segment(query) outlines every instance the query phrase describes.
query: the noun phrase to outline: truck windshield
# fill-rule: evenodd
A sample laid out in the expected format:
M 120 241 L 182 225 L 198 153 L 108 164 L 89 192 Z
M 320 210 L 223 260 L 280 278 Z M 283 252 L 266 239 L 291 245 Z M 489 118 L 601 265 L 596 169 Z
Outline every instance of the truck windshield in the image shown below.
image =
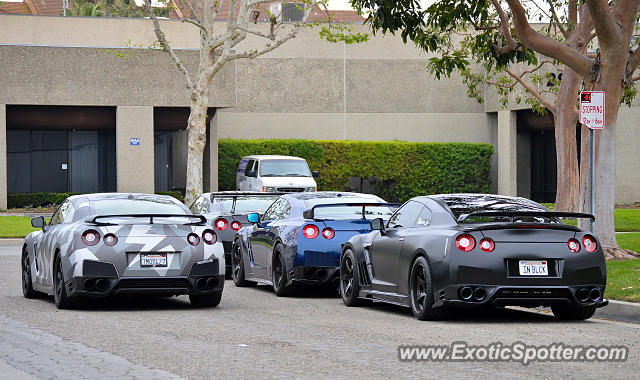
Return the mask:
M 260 162 L 260 176 L 265 177 L 311 177 L 311 173 L 305 160 L 264 160 Z

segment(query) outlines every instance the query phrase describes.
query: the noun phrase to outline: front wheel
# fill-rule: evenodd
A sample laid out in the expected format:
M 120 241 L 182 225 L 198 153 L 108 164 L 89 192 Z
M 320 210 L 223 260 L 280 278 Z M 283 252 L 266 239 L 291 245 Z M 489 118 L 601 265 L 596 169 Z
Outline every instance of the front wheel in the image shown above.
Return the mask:
M 231 256 L 232 270 L 231 276 L 234 283 L 237 287 L 255 286 L 257 284 L 254 282 L 245 280 L 245 271 L 241 245 L 236 241 L 234 241 L 232 248 Z
M 205 295 L 189 295 L 190 304 L 194 307 L 215 307 L 219 305 L 222 295 L 222 291 L 214 293 Z
M 561 305 L 552 305 L 551 309 L 554 315 L 557 319 L 566 320 L 585 320 L 590 318 L 594 315 L 596 308 L 595 306 L 576 306 L 560 304 Z
M 58 309 L 70 309 L 76 307 L 76 302 L 72 299 L 68 297 L 64 281 L 64 277 L 62 267 L 60 254 L 57 254 L 54 263 L 53 273 L 54 291 L 54 303 Z
M 279 243 L 274 250 L 271 266 L 272 268 L 271 275 L 273 287 L 275 294 L 280 297 L 290 295 L 292 291 L 292 286 L 287 286 L 286 267 L 282 250 L 282 247 Z
M 23 251 L 21 263 L 22 271 L 22 288 L 24 297 L 31 299 L 42 298 L 46 295 L 44 293 L 34 290 L 32 281 L 31 272 L 31 265 L 28 253 L 25 248 Z
M 412 266 L 410 274 L 410 303 L 411 309 L 415 317 L 420 320 L 436 320 L 445 317 L 445 307 L 433 308 L 434 300 L 434 294 L 430 269 L 427 260 L 421 256 L 417 258 Z
M 363 300 L 359 298 L 360 285 L 359 284 L 359 273 L 357 269 L 357 262 L 351 249 L 346 249 L 342 255 L 340 263 L 340 291 L 341 297 L 345 305 L 350 306 L 358 306 L 363 304 Z

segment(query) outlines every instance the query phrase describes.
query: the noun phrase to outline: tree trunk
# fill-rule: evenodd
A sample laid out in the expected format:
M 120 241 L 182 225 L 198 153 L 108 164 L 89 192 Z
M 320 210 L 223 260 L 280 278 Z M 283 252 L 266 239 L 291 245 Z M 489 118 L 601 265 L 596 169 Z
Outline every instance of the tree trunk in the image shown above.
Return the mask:
M 190 113 L 187 126 L 188 140 L 187 166 L 185 199 L 184 202 L 189 207 L 203 192 L 203 155 L 206 142 L 206 121 L 209 102 L 209 95 L 210 87 L 209 83 L 203 83 L 198 81 L 191 95 Z
M 576 127 L 578 119 L 578 114 L 576 108 L 576 101 L 580 88 L 581 78 L 572 70 L 565 66 L 561 85 L 559 89 L 554 118 L 554 126 L 556 145 L 557 177 L 557 188 L 555 210 L 560 211 L 575 211 L 579 210 L 580 182 L 576 142 Z

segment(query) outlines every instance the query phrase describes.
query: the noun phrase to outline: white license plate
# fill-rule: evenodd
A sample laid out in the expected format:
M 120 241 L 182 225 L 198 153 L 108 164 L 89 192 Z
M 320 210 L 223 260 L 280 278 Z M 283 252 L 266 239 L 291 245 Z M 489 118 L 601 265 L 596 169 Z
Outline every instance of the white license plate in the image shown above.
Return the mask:
M 140 267 L 167 267 L 167 254 L 140 254 Z
M 522 276 L 548 276 L 548 268 L 547 261 L 539 261 L 519 260 L 519 274 Z

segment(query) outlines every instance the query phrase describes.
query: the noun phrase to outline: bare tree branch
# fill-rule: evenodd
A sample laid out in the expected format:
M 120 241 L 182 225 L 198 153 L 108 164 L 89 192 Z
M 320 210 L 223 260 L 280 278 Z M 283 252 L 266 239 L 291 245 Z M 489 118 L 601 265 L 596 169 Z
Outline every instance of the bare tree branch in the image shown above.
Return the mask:
M 553 105 L 546 100 L 541 94 L 519 76 L 511 71 L 510 69 L 506 69 L 506 72 L 517 81 L 530 93 L 546 108 L 553 113 L 555 113 L 556 109 Z
M 275 38 L 276 37 L 272 34 L 268 34 L 257 31 L 251 30 L 250 29 L 239 26 L 235 26 L 235 29 L 237 29 L 247 33 L 262 37 L 270 40 L 274 40 Z
M 180 71 L 184 74 L 188 89 L 193 89 L 193 82 L 188 71 L 184 65 L 181 59 L 177 56 L 172 48 L 168 42 L 164 33 L 161 29 L 157 18 L 151 6 L 151 0 L 144 0 L 144 4 L 143 8 L 147 13 L 152 21 L 153 22 L 154 32 L 159 43 L 161 48 L 167 51 Z
M 553 3 L 553 0 L 548 0 L 549 5 L 553 20 L 554 20 L 557 26 L 560 30 L 565 40 L 568 40 L 570 36 L 569 35 L 568 31 L 563 27 L 563 25 L 557 15 L 555 7 Z
M 498 14 L 500 21 L 500 28 L 502 36 L 506 39 L 507 45 L 505 46 L 493 46 L 499 54 L 503 54 L 513 50 L 515 50 L 519 47 L 519 43 L 516 42 L 511 35 L 509 27 L 509 20 L 500 3 L 499 0 L 491 0 Z
M 185 23 L 189 23 L 194 25 L 203 31 L 203 32 L 208 33 L 208 30 L 201 24 L 197 21 L 193 19 L 186 18 L 182 18 L 181 21 Z
M 588 8 L 598 36 L 598 41 L 603 50 L 607 50 L 612 46 L 621 42 L 622 38 L 619 28 L 611 11 L 607 0 L 586 0 L 586 4 Z

